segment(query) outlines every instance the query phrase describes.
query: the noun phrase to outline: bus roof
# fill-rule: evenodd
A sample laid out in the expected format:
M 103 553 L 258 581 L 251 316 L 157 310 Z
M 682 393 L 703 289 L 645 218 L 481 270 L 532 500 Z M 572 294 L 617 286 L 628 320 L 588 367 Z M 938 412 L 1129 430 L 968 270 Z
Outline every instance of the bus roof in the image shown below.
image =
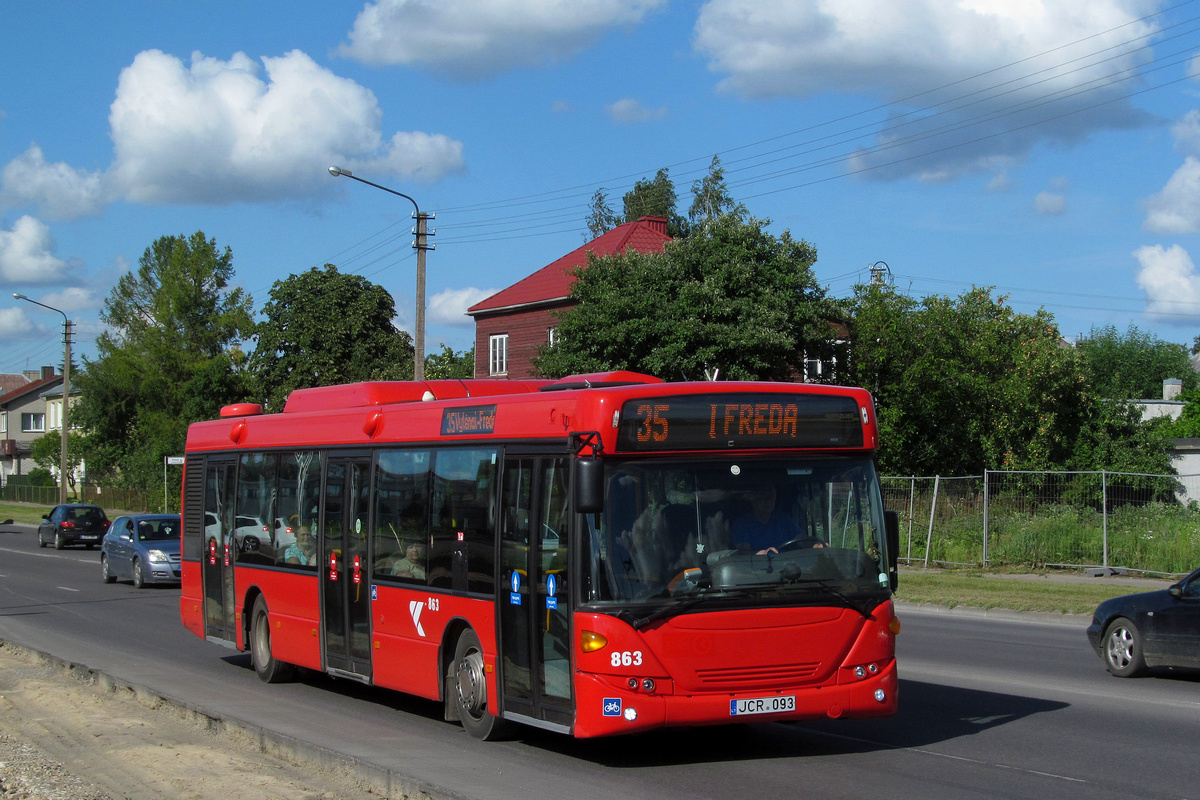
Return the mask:
M 388 442 L 452 442 L 503 440 L 565 440 L 569 434 L 596 431 L 604 452 L 661 451 L 703 449 L 737 449 L 788 446 L 788 440 L 769 434 L 787 422 L 789 413 L 807 430 L 828 428 L 827 420 L 836 417 L 836 430 L 826 438 L 797 440 L 791 447 L 874 450 L 877 441 L 873 402 L 864 389 L 810 384 L 753 382 L 701 382 L 667 383 L 655 377 L 622 370 L 571 376 L 555 381 L 485 380 L 373 381 L 292 391 L 281 413 L 263 414 L 259 404 L 244 403 L 223 407 L 220 419 L 190 425 L 187 446 L 189 452 L 254 448 L 367 446 Z M 638 409 L 648 409 L 647 432 L 680 431 L 678 439 L 653 438 L 654 446 L 640 446 L 631 431 Z M 711 413 L 713 433 L 717 433 L 717 415 L 724 419 L 724 433 L 741 430 L 747 435 L 721 437 L 721 443 L 705 444 L 696 432 L 710 423 L 700 416 Z M 785 411 L 783 395 L 792 396 L 788 409 L 800 402 L 802 410 Z M 657 398 L 662 402 L 642 404 L 644 398 Z

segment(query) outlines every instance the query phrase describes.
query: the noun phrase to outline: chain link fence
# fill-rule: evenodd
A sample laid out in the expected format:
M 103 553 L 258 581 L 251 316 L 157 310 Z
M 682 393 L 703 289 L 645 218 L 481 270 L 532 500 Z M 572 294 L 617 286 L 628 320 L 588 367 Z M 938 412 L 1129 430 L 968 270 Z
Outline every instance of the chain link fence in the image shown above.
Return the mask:
M 139 512 L 163 510 L 164 495 L 147 494 L 133 490 L 98 486 L 90 483 L 77 486 L 68 493 L 68 502 L 94 503 L 108 510 Z M 0 501 L 46 505 L 48 510 L 59 503 L 59 490 L 57 486 L 23 486 L 11 481 L 0 489 Z M 171 511 L 178 511 L 179 496 L 167 497 Z
M 1043 567 L 1104 568 L 1173 575 L 1191 571 L 1200 559 L 1200 507 L 1193 498 L 1200 497 L 1200 475 L 1171 476 L 1108 472 L 986 472 L 981 476 L 883 477 L 884 506 L 899 513 L 901 521 L 900 560 L 907 564 Z

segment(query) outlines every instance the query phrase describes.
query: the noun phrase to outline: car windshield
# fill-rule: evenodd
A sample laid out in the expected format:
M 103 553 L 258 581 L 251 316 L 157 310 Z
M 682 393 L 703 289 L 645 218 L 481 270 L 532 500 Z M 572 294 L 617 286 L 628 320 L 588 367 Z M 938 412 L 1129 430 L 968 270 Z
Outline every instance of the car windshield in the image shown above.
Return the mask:
M 586 516 L 585 602 L 674 606 L 682 601 L 691 607 L 697 600 L 726 598 L 741 603 L 832 603 L 856 607 L 888 592 L 883 510 L 873 461 L 865 458 L 833 458 L 628 461 L 607 464 L 604 512 Z
M 138 520 L 136 527 L 138 541 L 151 541 L 176 539 L 179 535 L 179 518 L 166 519 Z

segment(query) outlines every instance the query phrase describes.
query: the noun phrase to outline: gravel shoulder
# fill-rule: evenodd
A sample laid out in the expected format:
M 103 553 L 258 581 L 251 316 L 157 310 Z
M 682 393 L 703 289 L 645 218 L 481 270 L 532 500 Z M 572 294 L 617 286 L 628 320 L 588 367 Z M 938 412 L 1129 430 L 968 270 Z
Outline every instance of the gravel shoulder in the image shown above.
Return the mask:
M 67 665 L 0 642 L 0 798 L 7 800 L 146 800 L 185 798 L 201 800 L 377 800 L 390 794 L 359 783 L 349 772 L 266 753 L 252 736 L 164 700 L 109 681 L 92 671 Z M 429 795 L 400 792 L 391 797 L 420 797 Z

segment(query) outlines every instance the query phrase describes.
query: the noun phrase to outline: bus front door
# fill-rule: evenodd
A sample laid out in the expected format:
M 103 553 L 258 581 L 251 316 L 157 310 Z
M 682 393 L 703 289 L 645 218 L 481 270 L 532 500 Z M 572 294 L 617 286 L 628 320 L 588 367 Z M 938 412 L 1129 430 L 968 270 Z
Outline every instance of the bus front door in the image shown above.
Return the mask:
M 236 464 L 235 460 L 221 461 L 210 458 L 206 466 L 204 496 L 204 550 L 201 557 L 201 567 L 204 601 L 205 635 L 207 639 L 227 646 L 236 647 L 237 638 L 234 569 L 235 552 L 231 550 L 233 529 L 234 487 Z
M 370 609 L 367 558 L 370 482 L 370 459 L 366 456 L 344 457 L 333 456 L 327 459 L 325 466 L 323 500 L 320 522 L 320 557 L 318 569 L 320 573 L 324 653 L 326 668 L 329 673 L 371 682 Z
M 502 562 L 498 594 L 502 683 L 502 706 L 506 716 L 522 718 L 549 728 L 569 731 L 573 717 L 570 651 L 570 616 L 568 586 L 568 458 L 508 455 L 505 462 L 503 479 Z

